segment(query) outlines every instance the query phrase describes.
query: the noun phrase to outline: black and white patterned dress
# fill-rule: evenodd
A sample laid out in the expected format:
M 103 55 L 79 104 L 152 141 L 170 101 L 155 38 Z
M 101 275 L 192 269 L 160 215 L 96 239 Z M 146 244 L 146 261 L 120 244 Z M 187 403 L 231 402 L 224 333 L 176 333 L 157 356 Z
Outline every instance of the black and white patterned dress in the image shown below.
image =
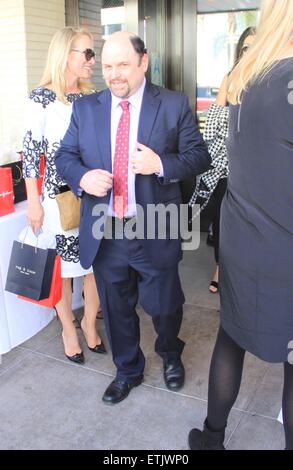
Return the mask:
M 65 232 L 61 227 L 60 222 L 59 212 L 55 196 L 59 188 L 66 183 L 61 179 L 57 173 L 55 165 L 55 153 L 69 125 L 72 109 L 72 103 L 82 94 L 67 94 L 68 105 L 61 102 L 53 91 L 43 87 L 38 87 L 31 92 L 28 102 L 26 114 L 26 127 L 23 145 L 23 174 L 25 178 L 37 178 L 39 175 L 40 154 L 45 154 L 46 163 L 42 194 L 42 203 L 45 215 L 43 227 L 43 231 L 47 231 L 55 234 L 56 240 L 57 253 L 61 256 L 61 261 L 62 277 L 78 277 L 86 274 L 92 272 L 92 269 L 86 270 L 81 267 L 79 260 L 79 244 L 78 229 L 69 230 Z
M 212 168 L 201 175 L 189 203 L 192 206 L 197 203 L 201 202 L 200 213 L 206 207 L 213 193 L 217 187 L 220 180 L 228 177 L 229 171 L 226 144 L 226 140 L 228 135 L 229 107 L 220 105 L 213 103 L 208 112 L 203 137 L 208 147 L 209 153 L 212 159 Z

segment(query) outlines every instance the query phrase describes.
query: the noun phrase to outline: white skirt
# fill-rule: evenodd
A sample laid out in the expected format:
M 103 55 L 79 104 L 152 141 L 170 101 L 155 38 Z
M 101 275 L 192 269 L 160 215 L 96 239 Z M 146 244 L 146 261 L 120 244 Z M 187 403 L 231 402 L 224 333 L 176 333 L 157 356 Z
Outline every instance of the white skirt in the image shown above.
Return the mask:
M 92 268 L 87 269 L 83 269 L 79 260 L 79 229 L 77 228 L 72 230 L 64 231 L 61 226 L 60 222 L 59 209 L 55 198 L 50 198 L 46 192 L 44 192 L 43 197 L 42 205 L 44 209 L 44 215 L 43 232 L 49 232 L 54 233 L 56 240 L 56 244 L 57 254 L 61 256 L 61 274 L 62 278 L 73 278 L 83 276 L 93 272 Z

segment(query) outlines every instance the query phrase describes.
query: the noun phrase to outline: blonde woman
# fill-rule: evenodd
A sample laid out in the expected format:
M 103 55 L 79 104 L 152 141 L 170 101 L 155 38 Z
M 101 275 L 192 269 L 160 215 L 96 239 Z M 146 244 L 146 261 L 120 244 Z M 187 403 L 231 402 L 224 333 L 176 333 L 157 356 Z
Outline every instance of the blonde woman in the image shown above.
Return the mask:
M 229 164 L 228 188 L 221 209 L 220 268 L 221 323 L 210 367 L 208 399 L 208 411 L 203 431 L 192 429 L 189 435 L 189 445 L 192 450 L 205 449 L 224 449 L 225 428 L 230 411 L 237 397 L 241 381 L 245 352 L 248 351 L 264 361 L 284 364 L 283 410 L 286 450 L 293 450 L 293 367 L 292 358 L 293 320 L 292 308 L 293 304 L 292 274 L 293 258 L 293 222 L 292 215 L 293 193 L 293 97 L 291 93 L 293 76 L 293 0 L 263 0 L 260 21 L 254 43 L 231 74 L 228 92 L 230 118 L 227 145 Z
M 69 360 L 80 364 L 84 362 L 84 356 L 80 346 L 75 326 L 71 305 L 72 298 L 71 285 L 72 278 L 84 276 L 84 294 L 85 300 L 84 315 L 81 324 L 89 349 L 98 353 L 106 353 L 105 348 L 96 330 L 96 316 L 99 305 L 99 299 L 93 274 L 91 269 L 85 271 L 81 266 L 79 260 L 79 252 L 78 229 L 67 231 L 61 229 L 59 212 L 55 197 L 64 183 L 57 173 L 55 165 L 55 153 L 69 124 L 72 110 L 72 103 L 82 95 L 92 93 L 92 87 L 90 80 L 95 59 L 92 36 L 86 30 L 76 30 L 70 27 L 66 27 L 56 32 L 49 47 L 46 67 L 39 87 L 32 91 L 29 98 L 26 119 L 26 130 L 23 146 L 23 171 L 26 181 L 28 200 L 28 221 L 34 232 L 41 228 L 55 234 L 57 249 L 62 261 L 62 300 L 55 306 L 62 325 L 62 336 L 65 354 Z M 37 180 L 39 173 L 39 162 L 41 153 L 45 154 L 46 166 L 41 203 L 38 195 Z

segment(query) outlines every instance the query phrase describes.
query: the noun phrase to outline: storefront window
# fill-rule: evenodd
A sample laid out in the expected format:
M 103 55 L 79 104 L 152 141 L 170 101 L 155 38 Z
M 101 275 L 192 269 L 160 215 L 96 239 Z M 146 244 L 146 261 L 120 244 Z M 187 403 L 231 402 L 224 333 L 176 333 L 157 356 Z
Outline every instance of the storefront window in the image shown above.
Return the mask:
M 197 14 L 197 112 L 199 118 L 206 115 L 207 111 L 216 97 L 220 85 L 223 78 L 231 69 L 233 65 L 236 46 L 239 38 L 242 33 L 248 26 L 256 26 L 258 11 L 239 11 L 237 12 L 214 13 L 208 14 Z
M 125 12 L 124 1 L 116 0 L 104 0 L 101 11 L 101 22 L 103 30 L 103 39 L 107 39 L 108 36 L 117 31 L 125 30 Z

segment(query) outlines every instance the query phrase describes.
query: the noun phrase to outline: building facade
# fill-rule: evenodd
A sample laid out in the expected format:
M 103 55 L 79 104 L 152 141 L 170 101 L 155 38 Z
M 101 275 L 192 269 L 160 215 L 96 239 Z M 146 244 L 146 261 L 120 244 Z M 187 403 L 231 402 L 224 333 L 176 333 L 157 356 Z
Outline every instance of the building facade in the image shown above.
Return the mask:
M 204 114 L 206 108 L 215 97 L 221 78 L 231 64 L 234 47 L 243 28 L 255 25 L 259 0 L 104 0 L 0 0 L 0 50 L 2 61 L 0 76 L 0 164 L 18 159 L 18 152 L 21 151 L 25 103 L 29 91 L 38 85 L 45 62 L 48 46 L 55 31 L 66 25 L 88 28 L 94 37 L 97 60 L 94 71 L 94 82 L 97 89 L 102 89 L 104 85 L 101 69 L 100 52 L 105 36 L 123 28 L 140 35 L 145 41 L 150 58 L 148 78 L 158 85 L 185 92 L 188 96 L 192 109 L 198 110 L 200 119 Z

